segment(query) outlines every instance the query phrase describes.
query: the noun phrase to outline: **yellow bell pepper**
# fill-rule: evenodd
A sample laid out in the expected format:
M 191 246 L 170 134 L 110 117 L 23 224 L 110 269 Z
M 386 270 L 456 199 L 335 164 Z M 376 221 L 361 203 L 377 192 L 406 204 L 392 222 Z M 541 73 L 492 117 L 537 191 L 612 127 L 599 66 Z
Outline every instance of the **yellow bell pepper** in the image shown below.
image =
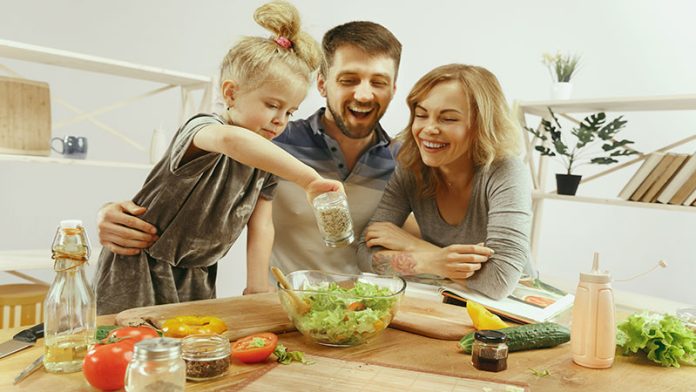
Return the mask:
M 480 304 L 472 301 L 467 301 L 467 306 L 466 304 L 467 311 L 474 325 L 477 330 L 495 330 L 509 327 L 500 317 L 492 313 Z
M 226 324 L 219 318 L 211 316 L 179 316 L 165 321 L 162 325 L 162 329 L 164 336 L 177 338 L 181 338 L 193 334 L 219 334 L 227 330 Z

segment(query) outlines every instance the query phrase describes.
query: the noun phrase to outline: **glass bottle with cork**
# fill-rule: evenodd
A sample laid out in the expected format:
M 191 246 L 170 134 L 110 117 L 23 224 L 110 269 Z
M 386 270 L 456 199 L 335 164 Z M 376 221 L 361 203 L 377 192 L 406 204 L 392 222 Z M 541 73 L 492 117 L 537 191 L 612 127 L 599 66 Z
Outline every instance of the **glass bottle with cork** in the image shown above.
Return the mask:
M 68 373 L 80 371 L 89 345 L 94 342 L 96 329 L 96 304 L 94 292 L 86 277 L 85 267 L 90 255 L 90 244 L 81 220 L 62 220 L 58 228 L 52 246 L 52 255 L 56 276 L 48 291 L 44 304 L 45 344 L 44 366 L 47 371 L 54 373 Z

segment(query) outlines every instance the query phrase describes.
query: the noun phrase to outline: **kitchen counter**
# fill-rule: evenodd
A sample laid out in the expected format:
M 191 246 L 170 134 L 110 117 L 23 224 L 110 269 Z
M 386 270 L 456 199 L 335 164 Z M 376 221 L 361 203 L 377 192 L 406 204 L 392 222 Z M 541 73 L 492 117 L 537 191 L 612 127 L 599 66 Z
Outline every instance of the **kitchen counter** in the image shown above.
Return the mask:
M 508 370 L 496 373 L 477 371 L 470 363 L 470 356 L 459 352 L 456 342 L 433 339 L 389 328 L 369 344 L 348 348 L 330 348 L 308 342 L 297 331 L 280 335 L 280 341 L 291 350 L 298 350 L 310 354 L 350 361 L 364 361 L 368 363 L 461 377 L 506 381 L 521 385 L 527 385 L 531 391 L 690 391 L 696 383 L 696 371 L 691 367 L 673 368 L 663 368 L 640 356 L 624 357 L 618 353 L 613 368 L 601 370 L 587 369 L 574 364 L 571 358 L 570 343 L 549 349 L 512 353 L 508 357 Z M 23 391 L 95 391 L 87 383 L 80 372 L 64 375 L 49 374 L 41 369 L 16 386 L 12 386 L 13 379 L 21 370 L 43 353 L 43 339 L 35 346 L 0 360 L 0 390 Z M 220 379 L 205 382 L 187 383 L 186 391 L 231 390 L 243 383 L 254 373 L 259 373 L 266 365 L 245 365 L 234 361 L 229 374 Z M 0 342 L 10 339 L 20 328 L 0 331 Z M 115 316 L 102 316 L 98 318 L 98 325 L 113 324 Z M 541 371 L 548 370 L 549 376 L 537 377 L 530 369 Z M 290 367 L 313 366 L 293 363 Z M 282 391 L 283 387 L 279 385 L 277 390 Z M 400 391 L 409 390 L 402 387 Z

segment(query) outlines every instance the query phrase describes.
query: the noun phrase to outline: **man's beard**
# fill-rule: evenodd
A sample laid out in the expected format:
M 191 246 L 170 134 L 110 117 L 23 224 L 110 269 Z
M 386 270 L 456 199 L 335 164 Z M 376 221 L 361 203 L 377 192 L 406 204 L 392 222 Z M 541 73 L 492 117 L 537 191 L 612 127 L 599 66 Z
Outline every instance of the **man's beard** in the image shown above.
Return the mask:
M 363 139 L 370 135 L 375 130 L 377 123 L 382 115 L 378 115 L 376 120 L 365 130 L 359 131 L 351 130 L 337 111 L 334 110 L 331 104 L 327 98 L 327 107 L 331 114 L 337 126 L 342 134 L 347 137 L 351 139 Z M 376 110 L 379 114 L 379 105 L 372 110 Z

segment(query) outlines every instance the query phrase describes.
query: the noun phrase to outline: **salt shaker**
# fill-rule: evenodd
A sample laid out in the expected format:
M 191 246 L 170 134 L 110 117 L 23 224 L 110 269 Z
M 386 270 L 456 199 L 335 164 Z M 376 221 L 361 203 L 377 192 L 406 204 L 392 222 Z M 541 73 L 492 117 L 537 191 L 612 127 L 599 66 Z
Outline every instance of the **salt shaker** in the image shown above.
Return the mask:
M 152 391 L 183 392 L 185 387 L 186 379 L 186 365 L 182 357 L 182 345 L 180 339 L 168 338 L 157 338 L 153 339 L 145 339 L 135 344 L 133 356 L 127 368 L 125 380 L 125 391 L 130 392 L 148 392 Z
M 571 337 L 571 346 L 573 361 L 579 365 L 590 368 L 607 368 L 612 366 L 615 354 L 615 312 L 613 294 L 611 284 L 611 275 L 599 271 L 599 255 L 595 251 L 592 271 L 588 273 L 580 273 L 580 280 L 576 292 L 572 314 Z
M 340 192 L 327 192 L 316 197 L 313 201 L 314 212 L 317 223 L 325 244 L 330 247 L 344 247 L 350 245 L 354 239 L 353 227 L 352 220 L 345 195 Z

